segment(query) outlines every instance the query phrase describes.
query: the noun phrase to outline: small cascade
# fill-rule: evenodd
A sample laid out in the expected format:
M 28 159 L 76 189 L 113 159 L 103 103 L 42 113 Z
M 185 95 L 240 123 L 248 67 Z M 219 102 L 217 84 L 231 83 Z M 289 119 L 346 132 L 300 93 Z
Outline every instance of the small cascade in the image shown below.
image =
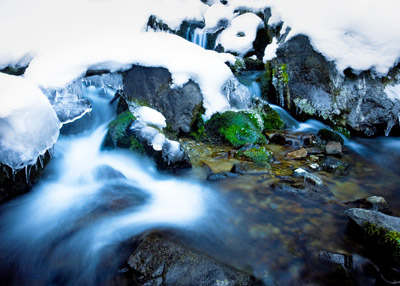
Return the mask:
M 205 49 L 207 49 L 207 34 L 204 30 L 199 28 L 194 28 L 196 29 L 188 29 L 186 36 L 186 39 L 191 42 L 196 44 L 197 45 L 202 47 Z

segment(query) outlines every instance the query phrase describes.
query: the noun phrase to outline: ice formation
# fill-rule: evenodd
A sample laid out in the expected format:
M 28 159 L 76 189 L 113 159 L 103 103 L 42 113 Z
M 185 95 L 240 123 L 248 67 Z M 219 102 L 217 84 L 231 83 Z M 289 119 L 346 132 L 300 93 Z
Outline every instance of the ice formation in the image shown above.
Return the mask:
M 39 88 L 25 79 L 0 73 L 0 162 L 7 165 L 16 170 L 20 169 L 27 165 L 31 165 L 35 164 L 39 156 L 44 154 L 57 140 L 59 133 L 60 123 L 54 110 L 46 97 Z
M 253 43 L 256 38 L 258 28 L 263 27 L 263 22 L 259 17 L 252 13 L 245 13 L 233 19 L 230 25 L 227 29 L 223 30 L 217 40 L 217 44 L 221 44 L 226 51 L 234 52 L 238 54 L 239 56 L 243 56 L 247 53 L 253 49 Z

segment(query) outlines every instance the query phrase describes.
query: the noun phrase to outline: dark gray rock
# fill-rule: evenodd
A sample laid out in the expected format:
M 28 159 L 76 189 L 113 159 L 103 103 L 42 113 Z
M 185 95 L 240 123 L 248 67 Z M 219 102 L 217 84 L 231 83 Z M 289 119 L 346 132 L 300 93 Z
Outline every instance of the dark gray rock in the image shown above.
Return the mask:
M 279 133 L 274 133 L 268 136 L 270 142 L 279 145 L 284 145 L 288 144 L 288 141 L 285 136 Z
M 400 218 L 387 215 L 375 210 L 367 210 L 359 208 L 352 208 L 345 211 L 345 214 L 354 222 L 363 229 L 367 225 L 373 225 L 378 228 L 382 228 L 387 231 L 391 231 L 400 232 Z
M 136 274 L 133 277 L 132 285 L 151 285 L 196 286 L 235 285 L 239 286 L 250 285 L 255 285 L 255 279 L 247 273 L 242 272 L 222 263 L 207 255 L 197 251 L 181 243 L 158 234 L 150 234 L 142 240 L 129 258 L 128 263 Z
M 400 109 L 400 101 L 390 99 L 384 91 L 386 84 L 394 79 L 399 72 L 397 68 L 393 69 L 390 77 L 382 79 L 373 75 L 369 70 L 358 75 L 354 75 L 349 69 L 344 75 L 338 72 L 334 63 L 325 59 L 322 55 L 314 50 L 307 36 L 298 35 L 283 43 L 276 52 L 277 56 L 271 63 L 273 77 L 272 81 L 277 91 L 279 104 L 293 111 L 298 111 L 310 117 L 320 117 L 334 124 L 346 127 L 351 127 L 353 131 L 369 136 L 379 133 L 389 133 L 391 129 L 398 121 L 398 116 Z
M 235 178 L 240 176 L 242 174 L 235 172 L 236 173 L 230 172 L 220 172 L 218 173 L 212 174 L 207 177 L 207 180 L 210 181 L 216 181 L 228 178 Z
M 160 112 L 164 115 L 171 131 L 178 131 L 189 132 L 196 117 L 202 109 L 202 95 L 199 86 L 191 80 L 181 88 L 171 89 L 172 79 L 171 74 L 167 69 L 158 67 L 150 67 L 134 66 L 124 73 L 123 88 L 125 100 L 129 103 L 133 101 L 146 104 Z
M 389 215 L 391 214 L 391 210 L 388 204 L 384 198 L 379 196 L 371 196 L 371 197 L 360 199 L 353 201 L 344 203 L 346 204 L 346 205 L 351 207 L 352 208 L 359 208 L 378 211 Z
M 338 174 L 343 174 L 345 170 L 349 167 L 349 164 L 348 164 L 337 159 L 331 156 L 327 156 L 323 162 L 321 164 L 322 169 L 327 172 Z

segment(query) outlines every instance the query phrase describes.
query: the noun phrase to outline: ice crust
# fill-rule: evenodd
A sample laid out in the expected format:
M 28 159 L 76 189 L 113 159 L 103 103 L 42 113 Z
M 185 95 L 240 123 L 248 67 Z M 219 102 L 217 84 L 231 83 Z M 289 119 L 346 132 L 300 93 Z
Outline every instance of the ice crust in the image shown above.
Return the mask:
M 16 170 L 22 169 L 25 165 L 31 165 L 35 164 L 39 156 L 44 154 L 56 141 L 59 135 L 60 123 L 56 114 L 45 95 L 41 91 L 38 87 L 23 78 L 8 75 L 0 73 L 0 100 L 2 104 L 0 106 L 0 162 Z

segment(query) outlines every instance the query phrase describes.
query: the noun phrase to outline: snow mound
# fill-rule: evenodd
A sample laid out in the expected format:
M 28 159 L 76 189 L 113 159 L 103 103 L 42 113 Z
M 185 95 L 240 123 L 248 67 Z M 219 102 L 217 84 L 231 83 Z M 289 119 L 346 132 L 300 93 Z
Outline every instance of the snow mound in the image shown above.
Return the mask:
M 31 165 L 35 164 L 39 156 L 44 154 L 56 141 L 59 135 L 60 123 L 54 110 L 46 97 L 39 88 L 25 79 L 0 73 L 0 162 L 16 170 L 20 169 L 27 165 Z
M 217 39 L 216 43 L 222 45 L 226 51 L 234 52 L 243 57 L 247 53 L 253 49 L 253 43 L 256 38 L 257 30 L 263 26 L 263 21 L 256 15 L 252 13 L 245 13 L 233 19 L 230 26 L 221 33 Z
M 165 117 L 159 112 L 156 110 L 146 106 L 139 106 L 141 107 L 137 107 L 134 111 L 134 114 L 138 119 L 139 120 L 147 125 L 152 125 L 159 128 L 163 128 L 167 126 Z

